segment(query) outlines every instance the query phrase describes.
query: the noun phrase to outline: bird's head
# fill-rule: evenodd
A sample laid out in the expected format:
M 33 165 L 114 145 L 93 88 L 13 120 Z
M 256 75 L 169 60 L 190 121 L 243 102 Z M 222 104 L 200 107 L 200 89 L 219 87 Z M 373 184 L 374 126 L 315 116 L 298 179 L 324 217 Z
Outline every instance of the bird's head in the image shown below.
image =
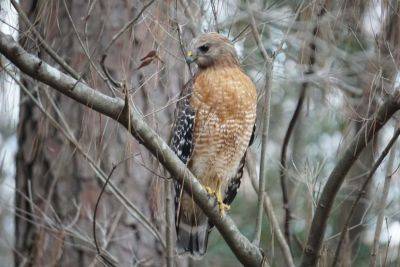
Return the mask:
M 191 42 L 190 49 L 187 53 L 186 61 L 190 63 L 195 62 L 199 68 L 203 69 L 211 66 L 215 66 L 221 64 L 225 65 L 234 64 L 239 64 L 237 56 L 235 49 L 233 45 L 229 40 L 229 39 L 220 34 L 214 32 L 202 34 L 196 38 Z

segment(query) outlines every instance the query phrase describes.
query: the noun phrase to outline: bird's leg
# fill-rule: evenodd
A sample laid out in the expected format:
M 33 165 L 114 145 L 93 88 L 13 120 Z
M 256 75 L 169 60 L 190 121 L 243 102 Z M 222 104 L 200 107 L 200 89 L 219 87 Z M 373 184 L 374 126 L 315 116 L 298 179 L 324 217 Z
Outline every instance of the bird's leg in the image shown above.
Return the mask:
M 230 206 L 223 203 L 223 199 L 221 191 L 222 184 L 221 179 L 218 179 L 217 182 L 217 188 L 216 197 L 219 209 L 221 213 L 221 215 L 224 215 L 226 211 L 230 209 Z

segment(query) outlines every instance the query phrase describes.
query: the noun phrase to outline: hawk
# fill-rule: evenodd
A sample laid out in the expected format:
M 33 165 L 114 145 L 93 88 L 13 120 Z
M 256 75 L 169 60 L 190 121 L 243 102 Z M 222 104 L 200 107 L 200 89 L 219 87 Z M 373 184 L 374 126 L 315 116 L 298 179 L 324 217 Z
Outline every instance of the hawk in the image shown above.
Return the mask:
M 235 197 L 242 177 L 246 150 L 250 144 L 253 135 L 256 116 L 257 93 L 255 86 L 249 77 L 241 69 L 234 46 L 227 38 L 217 33 L 205 33 L 193 40 L 187 57 L 187 61 L 197 63 L 198 71 L 194 76 L 184 87 L 178 102 L 175 114 L 175 120 L 172 132 L 171 147 L 183 163 L 185 163 L 211 196 L 215 197 L 222 217 Z M 175 181 L 175 220 L 177 235 L 177 249 L 179 254 L 188 252 L 193 256 L 202 256 L 206 251 L 209 231 L 213 227 L 203 212 L 194 202 L 192 197 L 183 191 L 180 183 Z

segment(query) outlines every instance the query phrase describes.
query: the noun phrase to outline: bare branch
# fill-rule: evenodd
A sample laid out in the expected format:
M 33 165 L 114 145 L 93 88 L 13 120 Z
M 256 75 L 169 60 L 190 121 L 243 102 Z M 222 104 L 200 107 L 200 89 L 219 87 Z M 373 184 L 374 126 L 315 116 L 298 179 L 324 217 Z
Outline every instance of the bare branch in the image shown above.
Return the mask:
M 396 92 L 395 95 L 390 96 L 382 104 L 378 110 L 374 118 L 366 121 L 363 126 L 337 163 L 327 180 L 317 205 L 315 213 L 309 233 L 306 247 L 305 249 L 301 266 L 303 267 L 316 266 L 319 254 L 331 209 L 337 193 L 341 186 L 347 173 L 362 151 L 392 116 L 397 111 L 400 109 L 399 92 Z
M 104 51 L 104 54 L 108 54 L 107 53 L 109 49 L 118 38 L 127 30 L 134 24 L 137 22 L 145 10 L 151 6 L 155 1 L 156 0 L 151 0 L 145 5 L 143 7 L 135 17 L 126 24 L 113 36 L 111 41 L 110 42 L 106 47 Z
M 136 218 L 153 236 L 159 240 L 163 247 L 165 247 L 165 243 L 161 237 L 161 235 L 158 231 L 147 218 L 122 192 L 112 181 L 108 181 L 106 174 L 102 170 L 95 162 L 84 150 L 74 137 L 72 133 L 68 124 L 64 123 L 63 127 L 51 116 L 24 85 L 24 84 L 20 81 L 6 69 L 4 69 L 18 84 L 20 87 L 28 96 L 39 109 L 49 120 L 52 125 L 64 135 L 71 144 L 73 144 L 77 151 L 82 154 L 84 158 L 89 164 L 103 184 L 105 185 L 108 183 L 110 186 L 110 190 L 114 195 L 127 210 L 132 217 Z M 57 107 L 54 107 L 61 118 L 62 117 Z M 66 120 L 60 119 L 64 122 Z
M 26 52 L 11 36 L 0 33 L 0 52 L 26 74 L 52 87 L 61 93 L 92 109 L 112 118 L 128 128 L 132 135 L 148 149 L 169 172 L 172 177 L 184 185 L 185 191 L 193 195 L 193 199 L 219 231 L 240 262 L 246 266 L 259 266 L 266 261 L 260 250 L 255 246 L 245 237 L 239 231 L 233 221 L 229 216 L 221 214 L 213 199 L 209 197 L 206 191 L 200 183 L 160 137 L 151 129 L 134 108 L 131 108 L 128 114 L 124 108 L 124 100 L 109 97 L 99 92 L 61 72 L 34 56 Z
M 250 7 L 250 4 L 247 0 L 247 9 L 249 13 L 250 19 L 250 24 L 254 38 L 260 51 L 263 56 L 266 65 L 266 69 L 264 91 L 264 97 L 263 106 L 265 110 L 263 113 L 263 116 L 261 120 L 262 125 L 262 143 L 261 152 L 260 171 L 259 178 L 258 195 L 257 214 L 255 230 L 253 239 L 253 243 L 258 246 L 260 245 L 262 223 L 263 209 L 264 198 L 267 169 L 267 148 L 269 131 L 270 115 L 270 102 L 271 96 L 272 78 L 274 59 L 274 55 L 270 56 L 264 46 L 257 28 L 256 22 L 254 18 L 253 13 Z
M 60 66 L 74 78 L 79 80 L 79 74 L 71 67 L 51 48 L 32 24 L 25 13 L 19 5 L 15 0 L 10 0 L 12 4 L 20 16 L 22 20 L 29 28 L 29 30 L 31 30 L 35 36 L 39 41 L 43 48 Z
M 291 213 L 289 203 L 288 193 L 286 179 L 286 158 L 287 148 L 295 126 L 298 119 L 301 113 L 301 111 L 304 101 L 306 93 L 306 90 L 308 86 L 308 81 L 302 84 L 300 93 L 297 104 L 290 121 L 286 132 L 283 141 L 281 150 L 280 163 L 280 182 L 281 186 L 283 203 L 283 207 L 285 211 L 285 220 L 284 227 L 285 237 L 290 247 L 290 227 Z
M 265 212 L 270 220 L 272 228 L 277 238 L 278 244 L 282 251 L 286 265 L 286 266 L 290 267 L 294 267 L 294 261 L 290 249 L 280 228 L 278 220 L 273 207 L 272 202 L 266 190 L 264 193 L 264 201 L 263 205 Z M 253 156 L 251 152 L 248 152 L 247 155 L 246 164 L 251 182 L 253 187 L 256 192 L 259 192 L 259 190 L 256 178 L 257 178 L 256 161 Z
M 183 6 L 184 12 L 184 13 L 188 19 L 187 27 L 193 36 L 196 36 L 198 31 L 198 26 L 199 28 L 198 22 L 196 25 L 196 17 L 192 12 L 192 8 L 189 7 L 189 5 L 186 0 L 180 0 L 181 5 Z
M 218 18 L 217 9 L 216 9 L 214 0 L 210 0 L 211 7 L 213 15 L 214 21 L 214 23 L 215 31 L 219 33 L 220 31 L 220 29 L 218 23 Z
M 366 189 L 376 171 L 383 161 L 386 156 L 389 152 L 400 134 L 400 129 L 397 129 L 393 136 L 373 166 L 365 180 L 358 194 L 351 207 L 350 211 L 341 231 L 340 238 L 336 250 L 334 258 L 332 262 L 332 267 L 336 266 L 339 262 L 339 259 L 342 245 L 346 234 L 349 229 L 350 220 L 359 202 L 362 197 L 366 193 Z
M 281 151 L 280 166 L 280 180 L 282 192 L 283 204 L 285 211 L 285 236 L 290 247 L 290 240 L 291 236 L 290 231 L 290 226 L 291 214 L 289 201 L 287 189 L 286 174 L 286 155 L 288 146 L 295 126 L 297 121 L 300 116 L 302 108 L 306 94 L 306 91 L 309 85 L 309 81 L 304 81 L 301 86 L 301 90 L 295 110 L 292 116 L 290 121 L 286 132 L 284 138 Z M 325 13 L 324 5 L 318 12 L 316 18 L 316 24 L 313 29 L 312 34 L 312 39 L 308 46 L 310 55 L 307 61 L 307 69 L 304 73 L 304 76 L 308 76 L 314 74 L 314 67 L 316 55 L 316 43 L 317 35 L 319 31 L 319 21 Z
M 378 216 L 375 230 L 374 239 L 372 247 L 370 262 L 371 267 L 376 267 L 376 262 L 379 245 L 379 243 L 382 227 L 383 225 L 384 213 L 387 199 L 390 185 L 393 174 L 393 164 L 396 152 L 396 147 L 395 142 L 400 133 L 399 127 L 395 132 L 391 140 L 395 140 L 392 145 L 394 147 L 390 151 L 389 157 L 386 169 L 386 175 L 384 183 L 382 195 L 378 205 Z M 382 265 L 385 266 L 387 265 Z
M 106 263 L 110 266 L 116 266 L 114 262 L 106 257 L 99 246 L 96 233 L 96 222 L 98 207 L 100 203 L 101 198 L 104 192 L 111 177 L 117 166 L 115 165 L 114 165 L 111 170 L 104 184 L 103 185 L 101 190 L 98 196 L 95 206 L 93 216 L 92 228 L 93 234 L 94 243 L 97 251 L 98 256 Z
M 174 222 L 173 224 L 174 219 L 173 216 L 174 212 L 173 212 L 172 189 L 172 184 L 170 180 L 165 180 L 164 182 L 165 212 L 165 218 L 166 224 L 165 228 L 166 250 L 166 263 L 167 267 L 173 267 L 174 265 L 174 251 L 173 228 Z

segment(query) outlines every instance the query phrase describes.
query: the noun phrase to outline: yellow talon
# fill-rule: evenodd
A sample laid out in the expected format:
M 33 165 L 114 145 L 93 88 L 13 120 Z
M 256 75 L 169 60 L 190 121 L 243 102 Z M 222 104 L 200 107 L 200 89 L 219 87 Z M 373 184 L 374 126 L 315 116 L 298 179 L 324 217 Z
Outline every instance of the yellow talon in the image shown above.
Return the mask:
M 225 211 L 228 211 L 230 208 L 230 206 L 224 203 L 223 204 L 223 199 L 221 191 L 221 184 L 222 183 L 218 182 L 218 187 L 216 197 L 218 205 L 221 215 L 225 215 Z
M 225 212 L 229 210 L 230 208 L 230 206 L 222 202 L 218 202 L 218 205 L 221 215 L 225 215 Z
M 214 196 L 215 196 L 216 192 L 215 194 L 215 190 L 214 192 L 210 187 L 206 186 L 204 187 L 208 194 Z
M 219 180 L 217 183 L 217 191 L 215 191 L 208 186 L 204 186 L 204 188 L 210 196 L 214 196 L 216 199 L 221 215 L 225 215 L 225 212 L 229 210 L 230 208 L 230 206 L 224 203 L 223 204 L 223 199 L 221 191 L 221 183 Z

